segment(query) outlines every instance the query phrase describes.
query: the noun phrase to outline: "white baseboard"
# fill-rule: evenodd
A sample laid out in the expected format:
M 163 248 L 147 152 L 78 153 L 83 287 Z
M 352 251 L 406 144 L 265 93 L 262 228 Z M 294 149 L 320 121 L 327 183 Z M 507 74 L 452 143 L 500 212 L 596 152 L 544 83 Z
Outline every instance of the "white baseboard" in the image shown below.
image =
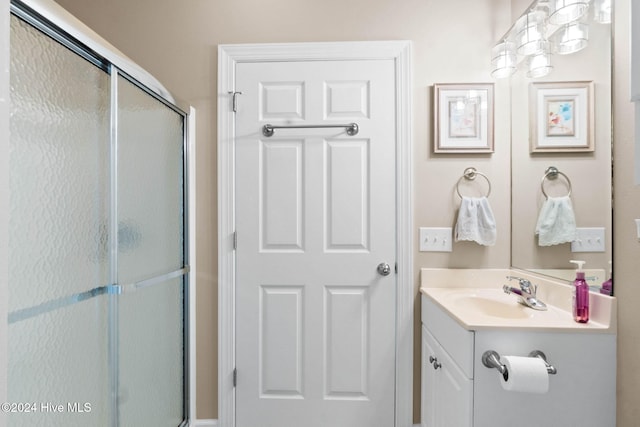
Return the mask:
M 194 421 L 190 423 L 190 427 L 215 427 L 218 425 L 216 419 L 202 419 L 198 420 L 194 420 Z

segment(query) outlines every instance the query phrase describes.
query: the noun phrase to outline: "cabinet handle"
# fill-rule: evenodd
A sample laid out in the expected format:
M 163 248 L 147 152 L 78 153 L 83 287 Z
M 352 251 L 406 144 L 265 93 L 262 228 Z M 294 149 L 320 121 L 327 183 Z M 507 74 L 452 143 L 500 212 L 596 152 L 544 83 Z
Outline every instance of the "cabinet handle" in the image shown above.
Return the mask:
M 429 356 L 429 361 L 433 366 L 434 370 L 436 370 L 442 366 L 437 360 L 438 359 L 432 356 Z

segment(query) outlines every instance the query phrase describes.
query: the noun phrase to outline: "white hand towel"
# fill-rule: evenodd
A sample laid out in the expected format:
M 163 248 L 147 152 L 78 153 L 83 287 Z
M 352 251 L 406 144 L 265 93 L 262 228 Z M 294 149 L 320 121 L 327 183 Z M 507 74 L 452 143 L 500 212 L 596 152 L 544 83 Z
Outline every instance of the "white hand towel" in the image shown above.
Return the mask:
M 474 198 L 476 197 L 462 197 L 462 200 L 459 211 L 455 231 L 455 241 L 474 241 L 481 245 L 490 246 L 495 245 L 497 236 L 496 224 L 494 216 L 487 197 Z
M 549 246 L 571 242 L 576 239 L 576 222 L 571 200 L 569 196 L 563 196 L 561 197 L 548 197 L 545 201 L 540 211 L 536 228 L 536 233 L 538 236 L 538 242 L 539 246 Z

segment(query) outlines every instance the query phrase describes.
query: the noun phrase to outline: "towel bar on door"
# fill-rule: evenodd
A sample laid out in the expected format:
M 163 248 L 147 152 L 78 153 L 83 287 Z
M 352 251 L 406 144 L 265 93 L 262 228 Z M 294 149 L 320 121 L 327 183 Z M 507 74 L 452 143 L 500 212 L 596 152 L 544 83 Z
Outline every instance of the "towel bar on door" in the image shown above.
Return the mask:
M 456 187 L 456 191 L 459 197 L 462 198 L 459 187 L 463 179 L 471 181 L 475 179 L 478 175 L 484 177 L 487 182 L 488 186 L 486 197 L 490 196 L 491 190 L 491 183 L 487 176 L 483 173 L 479 172 L 473 167 L 470 167 L 465 169 L 463 174 L 457 182 Z
M 346 128 L 346 132 L 349 136 L 353 136 L 358 134 L 359 128 L 356 123 L 352 123 L 348 124 L 337 124 L 315 125 L 277 125 L 265 124 L 263 127 L 263 135 L 267 137 L 271 137 L 274 133 L 274 129 L 301 129 L 324 128 Z
M 572 185 L 570 180 L 568 176 L 553 166 L 549 166 L 546 170 L 544 175 L 541 181 L 541 188 L 542 192 L 546 199 L 550 198 L 549 197 L 544 188 L 544 184 L 546 180 L 553 180 L 557 179 L 558 175 L 562 175 L 565 179 L 567 183 L 568 187 L 568 192 L 567 197 L 571 195 L 572 189 Z

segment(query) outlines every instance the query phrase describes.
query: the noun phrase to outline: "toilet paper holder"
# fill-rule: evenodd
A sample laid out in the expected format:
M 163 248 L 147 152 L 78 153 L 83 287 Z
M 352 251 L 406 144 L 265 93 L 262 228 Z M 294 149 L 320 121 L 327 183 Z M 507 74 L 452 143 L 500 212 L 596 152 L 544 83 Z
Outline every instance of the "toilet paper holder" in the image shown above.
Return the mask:
M 482 357 L 482 361 L 483 365 L 489 368 L 495 368 L 502 374 L 505 379 L 505 381 L 508 376 L 507 367 L 500 362 L 500 356 L 497 352 L 492 350 L 488 350 L 483 353 Z M 546 366 L 547 373 L 553 375 L 557 373 L 557 369 L 553 366 L 548 363 L 545 354 L 539 350 L 535 350 L 529 353 L 528 357 L 537 357 L 543 360 Z

